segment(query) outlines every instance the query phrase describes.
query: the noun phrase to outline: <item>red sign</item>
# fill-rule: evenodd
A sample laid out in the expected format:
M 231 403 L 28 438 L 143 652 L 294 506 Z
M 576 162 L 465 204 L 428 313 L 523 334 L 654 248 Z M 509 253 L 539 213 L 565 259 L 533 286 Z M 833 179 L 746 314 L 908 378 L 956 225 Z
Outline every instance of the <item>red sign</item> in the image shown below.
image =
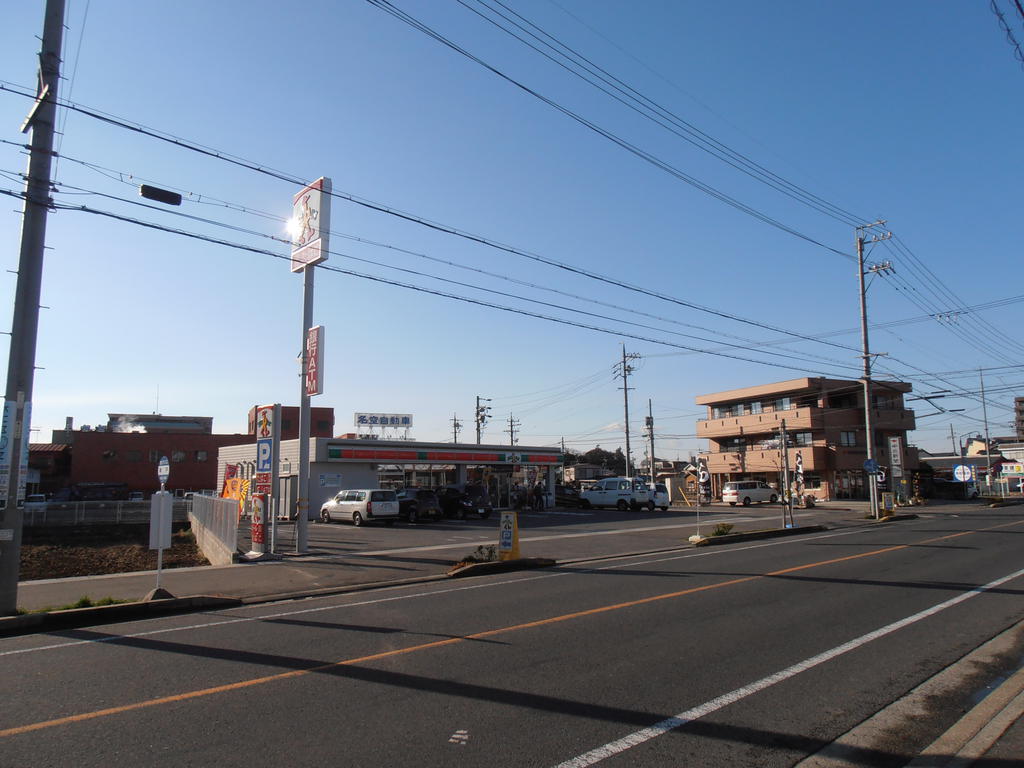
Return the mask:
M 323 346 L 324 326 L 315 326 L 308 330 L 306 342 L 306 368 L 305 373 L 306 391 L 307 397 L 323 393 L 323 379 L 322 375 L 323 355 Z
M 261 473 L 256 473 L 253 479 L 254 492 L 258 494 L 269 494 L 272 490 L 271 472 L 263 472 Z

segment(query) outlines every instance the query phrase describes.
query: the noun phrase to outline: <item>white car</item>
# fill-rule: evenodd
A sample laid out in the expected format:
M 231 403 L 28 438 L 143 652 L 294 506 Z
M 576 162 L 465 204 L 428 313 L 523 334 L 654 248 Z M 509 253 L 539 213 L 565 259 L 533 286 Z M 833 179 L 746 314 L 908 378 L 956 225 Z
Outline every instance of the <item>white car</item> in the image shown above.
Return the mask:
M 615 507 L 622 511 L 629 509 L 637 510 L 642 507 L 646 507 L 653 512 L 656 503 L 650 498 L 650 493 L 645 483 L 631 478 L 617 477 L 608 478 L 598 481 L 588 488 L 582 491 L 580 495 L 581 503 L 584 508 L 599 507 Z
M 353 489 L 340 491 L 334 497 L 323 504 L 320 511 L 320 521 L 327 523 L 337 520 L 349 521 L 356 526 L 360 526 L 367 522 L 382 521 L 388 526 L 392 525 L 399 516 L 399 504 L 395 490 L 379 489 Z
M 726 483 L 723 488 L 722 501 L 734 506 L 738 503 L 748 507 L 751 503 L 769 502 L 774 503 L 779 499 L 776 490 L 762 481 L 735 481 Z
M 663 511 L 668 511 L 670 504 L 670 499 L 668 490 L 666 485 L 662 483 L 656 483 L 650 491 L 651 499 L 656 507 Z

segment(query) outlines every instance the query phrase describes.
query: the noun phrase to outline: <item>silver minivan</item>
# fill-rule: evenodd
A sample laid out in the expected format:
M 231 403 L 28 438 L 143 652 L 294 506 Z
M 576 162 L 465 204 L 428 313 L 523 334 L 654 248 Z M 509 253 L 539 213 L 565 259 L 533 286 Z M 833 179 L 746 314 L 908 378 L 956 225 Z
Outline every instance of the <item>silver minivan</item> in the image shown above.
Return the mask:
M 724 484 L 722 495 L 722 500 L 733 506 L 740 502 L 743 506 L 748 506 L 752 503 L 768 502 L 775 503 L 778 498 L 776 490 L 762 481 L 734 481 Z
M 655 508 L 655 504 L 645 483 L 632 478 L 617 477 L 600 480 L 581 492 L 580 497 L 583 508 L 600 507 L 615 507 L 623 511 L 630 509 L 637 510 L 644 506 L 652 512 Z
M 387 489 L 352 489 L 339 491 L 334 497 L 323 504 L 320 511 L 320 521 L 327 523 L 337 520 L 349 521 L 356 526 L 360 526 L 367 522 L 382 521 L 388 526 L 393 525 L 399 514 L 399 504 L 395 490 Z

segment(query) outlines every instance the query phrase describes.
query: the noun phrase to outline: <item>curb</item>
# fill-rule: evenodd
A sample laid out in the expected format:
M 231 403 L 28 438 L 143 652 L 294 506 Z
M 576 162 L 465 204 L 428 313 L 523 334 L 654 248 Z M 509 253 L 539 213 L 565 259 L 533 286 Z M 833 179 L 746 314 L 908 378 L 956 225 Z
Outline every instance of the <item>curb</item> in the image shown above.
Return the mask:
M 454 568 L 446 574 L 448 578 L 457 578 L 537 568 L 553 567 L 556 563 L 555 559 L 545 558 L 522 558 L 513 560 L 473 563 Z
M 712 546 L 754 540 L 790 536 L 827 531 L 829 527 L 822 525 L 812 525 L 793 528 L 777 529 L 730 534 L 703 538 L 693 543 L 695 547 Z
M 211 608 L 235 607 L 242 604 L 242 599 L 201 595 L 189 597 L 153 600 L 26 614 L 9 617 L 0 617 L 0 635 L 13 635 L 81 627 L 113 621 L 126 621 L 153 616 Z

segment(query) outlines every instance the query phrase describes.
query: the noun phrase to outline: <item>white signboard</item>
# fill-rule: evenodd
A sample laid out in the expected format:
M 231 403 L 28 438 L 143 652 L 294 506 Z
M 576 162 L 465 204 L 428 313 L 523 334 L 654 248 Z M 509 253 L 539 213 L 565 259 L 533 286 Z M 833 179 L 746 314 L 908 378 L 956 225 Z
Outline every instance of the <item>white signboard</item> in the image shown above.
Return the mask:
M 2 420 L 0 424 L 0 508 L 6 505 L 13 455 L 13 436 L 16 424 L 18 405 L 16 401 L 4 401 Z M 22 452 L 19 463 L 19 484 L 17 496 L 19 504 L 24 501 L 28 468 L 31 413 L 31 403 L 25 403 L 23 407 L 22 436 L 21 448 Z
M 408 428 L 413 427 L 413 418 L 412 414 L 378 413 L 354 413 L 354 426 L 376 426 L 385 427 Z
M 291 272 L 301 272 L 308 266 L 314 265 L 327 259 L 329 244 L 331 193 L 331 182 L 329 178 L 323 177 L 299 191 L 293 200 L 293 214 L 288 226 L 293 238 L 291 260 Z
M 340 487 L 342 478 L 341 473 L 321 473 L 319 476 L 320 487 L 324 488 L 331 487 Z

